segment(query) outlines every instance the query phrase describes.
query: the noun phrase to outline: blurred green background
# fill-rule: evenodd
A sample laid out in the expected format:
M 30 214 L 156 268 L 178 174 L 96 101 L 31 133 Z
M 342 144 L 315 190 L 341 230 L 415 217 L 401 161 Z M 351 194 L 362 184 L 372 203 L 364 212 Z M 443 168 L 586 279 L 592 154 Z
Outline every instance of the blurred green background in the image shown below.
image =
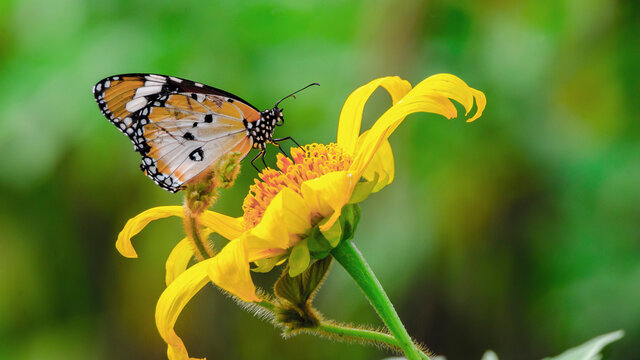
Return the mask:
M 391 138 L 398 169 L 395 183 L 362 204 L 363 215 L 355 240 L 383 283 L 412 335 L 451 360 L 479 358 L 485 349 L 493 349 L 504 359 L 536 359 L 557 353 L 602 333 L 623 328 L 628 335 L 605 351 L 606 359 L 640 359 L 640 126 L 638 121 L 640 4 L 633 1 L 541 1 L 517 4 L 506 1 L 298 1 L 161 1 L 1 0 L 0 5 L 0 327 L 0 359 L 160 359 L 167 351 L 153 324 L 155 302 L 164 288 L 164 259 L 183 233 L 179 219 L 157 221 L 134 239 L 140 259 L 123 259 L 114 248 L 115 237 L 128 218 L 152 206 L 181 204 L 181 195 L 166 193 L 141 174 L 131 143 L 101 116 L 90 89 L 102 77 L 126 72 L 152 72 L 189 78 L 236 93 L 260 108 L 270 107 L 279 98 L 313 81 L 322 84 L 283 104 L 287 122 L 275 135 L 294 137 L 301 143 L 334 141 L 339 111 L 350 91 L 381 75 L 399 75 L 414 84 L 432 74 L 449 71 L 485 93 L 489 102 L 484 117 L 471 124 L 423 114 L 411 115 Z M 304 335 L 284 341 L 271 325 L 252 317 L 211 286 L 194 298 L 176 324 L 192 355 L 214 359 L 380 359 L 388 355 L 373 348 L 334 343 Z M 335 266 L 316 302 L 328 318 L 380 326 L 380 321 L 342 269 Z M 241 202 L 256 172 L 247 163 L 235 187 L 224 192 L 215 210 L 240 216 Z M 365 111 L 369 125 L 390 103 L 387 94 L 375 93 Z

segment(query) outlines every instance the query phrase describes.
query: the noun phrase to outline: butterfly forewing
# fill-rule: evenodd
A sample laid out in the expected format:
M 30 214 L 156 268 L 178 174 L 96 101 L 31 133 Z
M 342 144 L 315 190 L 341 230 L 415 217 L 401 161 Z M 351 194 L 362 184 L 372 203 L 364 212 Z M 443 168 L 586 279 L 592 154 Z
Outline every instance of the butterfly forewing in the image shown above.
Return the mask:
M 102 112 L 110 121 L 130 138 L 135 148 L 142 156 L 141 169 L 159 185 L 165 189 L 174 192 L 180 190 L 184 184 L 195 178 L 211 166 L 224 154 L 230 151 L 238 151 L 244 157 L 251 148 L 252 144 L 247 134 L 245 123 L 260 120 L 260 112 L 245 101 L 230 93 L 188 80 L 167 76 L 148 74 L 126 74 L 106 78 L 96 84 L 93 90 L 95 98 Z

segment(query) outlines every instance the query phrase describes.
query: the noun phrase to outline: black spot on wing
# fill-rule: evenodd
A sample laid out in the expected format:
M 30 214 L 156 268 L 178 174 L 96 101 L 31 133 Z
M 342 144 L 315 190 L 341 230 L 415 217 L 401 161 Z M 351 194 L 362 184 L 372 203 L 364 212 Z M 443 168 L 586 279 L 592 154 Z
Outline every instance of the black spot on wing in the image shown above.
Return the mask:
M 184 139 L 190 141 L 195 140 L 195 138 L 193 134 L 189 132 L 186 132 L 183 136 Z
M 203 156 L 204 154 L 202 149 L 201 147 L 194 150 L 189 154 L 189 158 L 193 161 L 194 161 L 198 162 L 203 160 Z

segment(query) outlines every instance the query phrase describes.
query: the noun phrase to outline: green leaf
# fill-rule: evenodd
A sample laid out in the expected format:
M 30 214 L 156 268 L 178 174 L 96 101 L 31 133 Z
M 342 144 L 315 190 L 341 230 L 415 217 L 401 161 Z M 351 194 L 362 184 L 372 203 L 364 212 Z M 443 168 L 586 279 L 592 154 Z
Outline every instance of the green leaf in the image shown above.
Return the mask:
M 291 253 L 289 257 L 289 270 L 288 272 L 290 277 L 294 277 L 299 275 L 309 267 L 310 260 L 310 256 L 308 247 L 307 243 L 307 239 L 303 239 L 297 244 L 293 247 Z
M 625 333 L 621 330 L 620 330 L 599 336 L 577 347 L 570 349 L 555 357 L 542 359 L 545 360 L 595 360 L 601 358 L 600 351 L 607 345 L 623 337 Z

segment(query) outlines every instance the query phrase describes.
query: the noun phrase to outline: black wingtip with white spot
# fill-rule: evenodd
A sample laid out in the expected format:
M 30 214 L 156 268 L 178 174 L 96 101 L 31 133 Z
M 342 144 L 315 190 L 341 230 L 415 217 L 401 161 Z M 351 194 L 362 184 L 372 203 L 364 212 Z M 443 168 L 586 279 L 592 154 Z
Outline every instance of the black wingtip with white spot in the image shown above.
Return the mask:
M 93 87 L 92 92 L 102 114 L 123 133 L 128 136 L 134 145 L 134 150 L 142 155 L 141 170 L 158 185 L 162 188 L 173 193 L 177 192 L 183 189 L 182 184 L 174 176 L 158 173 L 156 161 L 146 155 L 151 150 L 144 136 L 144 126 L 152 122 L 148 117 L 152 110 L 152 106 L 162 106 L 170 94 L 178 92 L 177 85 L 182 79 L 150 74 L 125 74 L 108 77 L 100 81 Z M 143 96 L 139 97 L 141 101 L 140 107 L 126 116 L 122 119 L 115 116 L 108 108 L 108 104 L 104 98 L 106 90 L 111 87 L 112 82 L 120 80 L 127 76 L 132 76 L 155 83 L 162 87 L 161 91 Z

